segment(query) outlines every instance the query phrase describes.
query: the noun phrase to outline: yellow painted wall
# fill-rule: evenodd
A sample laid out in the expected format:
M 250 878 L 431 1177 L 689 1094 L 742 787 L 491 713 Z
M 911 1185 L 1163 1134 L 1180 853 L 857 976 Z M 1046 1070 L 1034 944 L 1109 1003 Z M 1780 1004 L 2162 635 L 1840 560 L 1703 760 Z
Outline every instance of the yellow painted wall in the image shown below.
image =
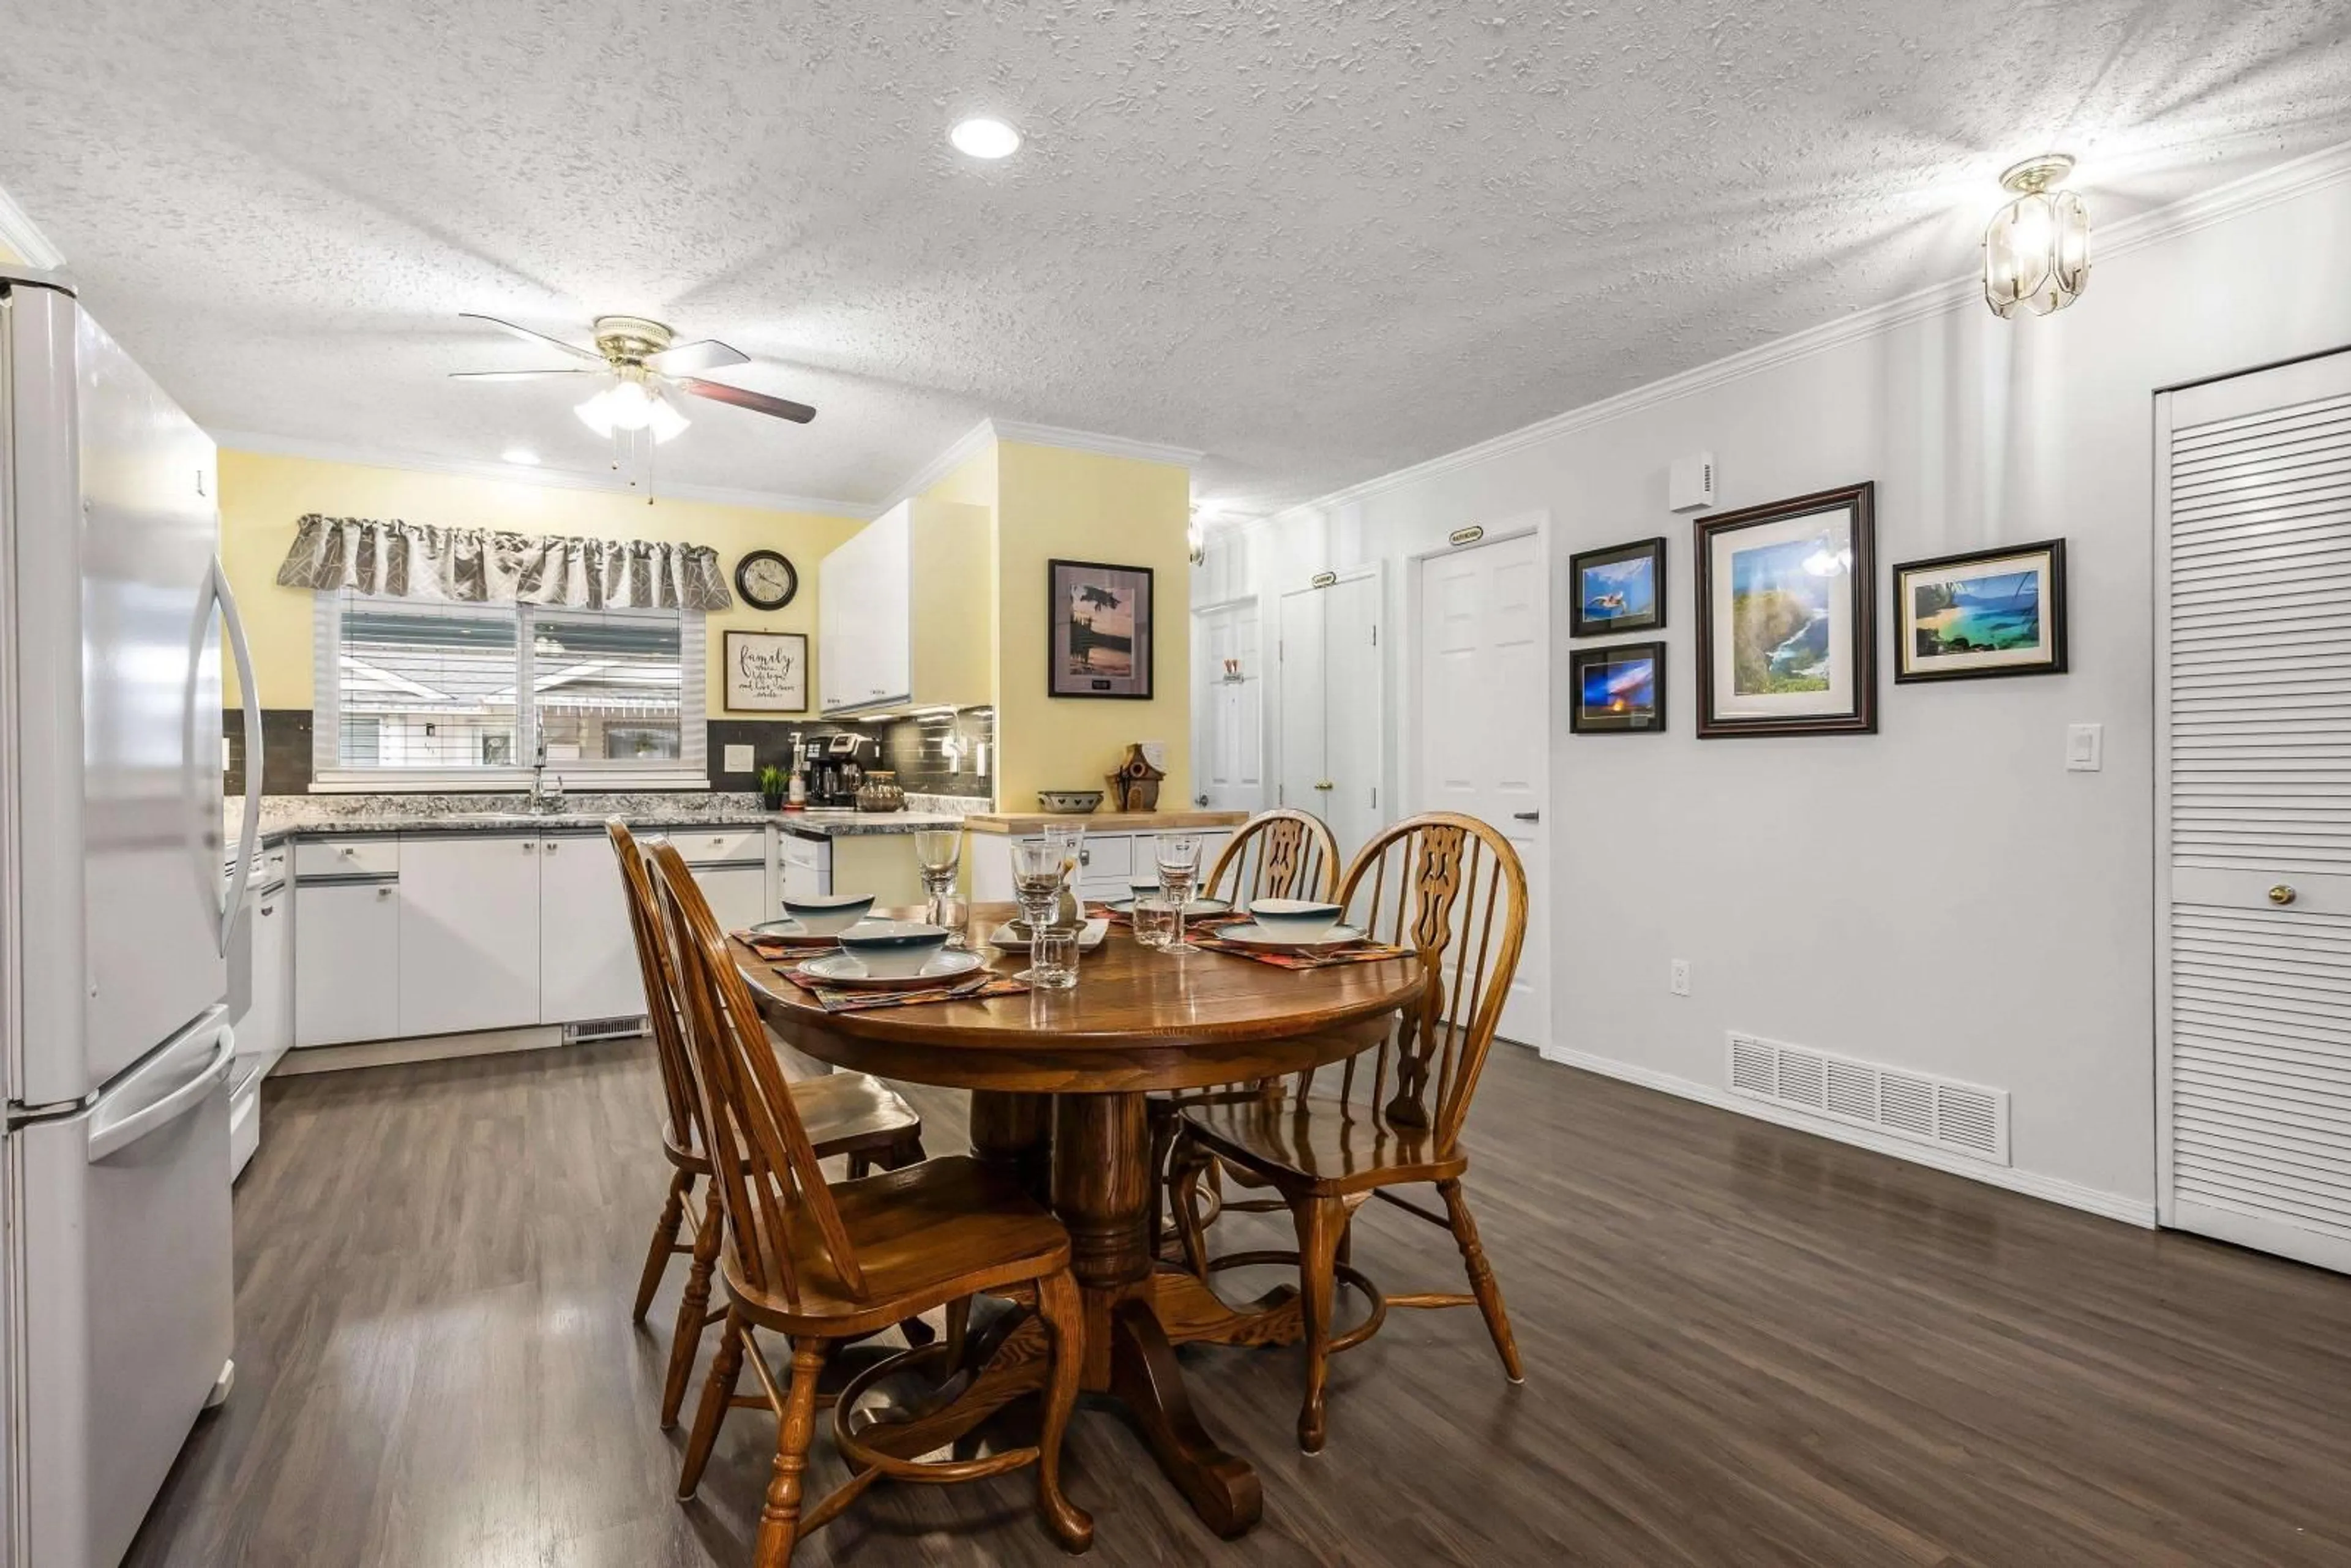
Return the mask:
M 810 638 L 810 693 L 815 693 L 817 561 L 862 525 L 853 518 L 664 498 L 651 506 L 623 494 L 227 450 L 218 455 L 223 559 L 246 626 L 265 707 L 309 708 L 313 700 L 313 595 L 308 591 L 281 588 L 275 581 L 301 516 L 310 513 L 547 534 L 674 540 L 710 546 L 717 551 L 730 583 L 736 560 L 750 548 L 773 548 L 790 559 L 801 576 L 799 591 L 789 607 L 769 615 L 741 603 L 707 620 L 709 662 L 708 717 L 725 718 L 721 652 L 726 629 L 801 632 Z M 227 702 L 239 701 L 232 670 Z
M 1033 810 L 1038 789 L 1096 788 L 1131 741 L 1157 740 L 1165 744 L 1168 777 L 1160 788 L 1163 807 L 1178 808 L 1190 798 L 1189 583 L 1189 473 L 1183 466 L 1006 441 L 997 444 L 998 767 L 997 800 L 1003 810 Z M 1049 559 L 1071 559 L 1148 568 L 1154 571 L 1154 697 L 1146 702 L 1047 696 Z

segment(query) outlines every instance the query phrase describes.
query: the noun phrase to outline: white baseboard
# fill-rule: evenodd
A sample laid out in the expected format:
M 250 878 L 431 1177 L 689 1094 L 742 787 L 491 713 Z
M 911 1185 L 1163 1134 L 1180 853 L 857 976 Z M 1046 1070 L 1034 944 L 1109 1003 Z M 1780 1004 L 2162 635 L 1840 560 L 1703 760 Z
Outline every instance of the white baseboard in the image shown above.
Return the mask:
M 1555 1047 L 1542 1051 L 1543 1059 L 1706 1104 L 2016 1192 L 2144 1228 L 2158 1227 L 2155 1202 L 2129 1197 L 2011 1166 L 1995 1166 L 1926 1145 L 1917 1144 L 1729 1093 L 1725 1089 L 1580 1051 Z
M 272 1070 L 272 1076 L 287 1076 L 386 1065 L 448 1060 L 557 1048 L 563 1044 L 563 1032 L 559 1025 L 448 1035 L 396 1039 L 341 1045 L 302 1048 L 287 1051 Z

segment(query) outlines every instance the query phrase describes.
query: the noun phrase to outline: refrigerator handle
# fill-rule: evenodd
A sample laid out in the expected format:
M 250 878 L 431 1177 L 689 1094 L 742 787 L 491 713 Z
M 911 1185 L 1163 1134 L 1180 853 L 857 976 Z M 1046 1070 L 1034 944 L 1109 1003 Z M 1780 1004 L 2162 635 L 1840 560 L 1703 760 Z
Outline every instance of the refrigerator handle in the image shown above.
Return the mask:
M 217 556 L 211 566 L 212 592 L 219 607 L 239 680 L 244 727 L 245 789 L 237 853 L 220 916 L 218 948 L 224 956 L 229 952 L 232 931 L 249 877 L 255 854 L 263 789 L 264 756 L 261 710 L 249 646 L 235 596 Z
M 235 1061 L 235 1037 L 233 1030 L 223 1022 L 213 1038 L 211 1053 L 204 1068 L 193 1078 L 161 1097 L 118 1119 L 110 1119 L 104 1108 L 90 1122 L 87 1136 L 89 1162 L 96 1164 L 194 1110 L 228 1075 Z

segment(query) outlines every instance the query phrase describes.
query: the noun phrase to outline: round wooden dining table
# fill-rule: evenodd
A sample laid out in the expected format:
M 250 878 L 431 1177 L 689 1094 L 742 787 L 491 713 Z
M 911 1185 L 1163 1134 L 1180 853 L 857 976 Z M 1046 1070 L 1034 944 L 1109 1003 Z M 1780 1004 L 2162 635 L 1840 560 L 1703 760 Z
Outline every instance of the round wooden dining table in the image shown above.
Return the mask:
M 1212 1530 L 1237 1536 L 1257 1522 L 1263 1500 L 1255 1471 L 1217 1444 L 1190 1404 L 1173 1347 L 1176 1343 L 1283 1343 L 1301 1336 L 1294 1292 L 1286 1288 L 1250 1309 L 1228 1309 L 1191 1274 L 1158 1264 L 1146 1094 L 1280 1076 L 1343 1060 L 1379 1041 L 1393 1013 L 1423 994 L 1424 966 L 1412 956 L 1295 970 L 1204 949 L 1179 956 L 1144 947 L 1115 925 L 1099 948 L 1082 956 L 1075 988 L 828 1013 L 778 972 L 777 965 L 737 941 L 735 953 L 769 1026 L 789 1045 L 816 1060 L 891 1079 L 970 1091 L 974 1155 L 1016 1170 L 1065 1223 L 1086 1310 L 1082 1387 L 1125 1406 L 1165 1472 Z M 1032 1312 L 1001 1313 L 969 1348 L 969 1374 L 953 1398 L 917 1416 L 869 1429 L 862 1440 L 911 1458 L 949 1444 L 1043 1380 L 1046 1330 Z M 975 947 L 1017 913 L 1011 904 L 973 906 L 969 930 Z M 996 954 L 989 967 L 1002 975 L 1026 968 L 1025 954 Z

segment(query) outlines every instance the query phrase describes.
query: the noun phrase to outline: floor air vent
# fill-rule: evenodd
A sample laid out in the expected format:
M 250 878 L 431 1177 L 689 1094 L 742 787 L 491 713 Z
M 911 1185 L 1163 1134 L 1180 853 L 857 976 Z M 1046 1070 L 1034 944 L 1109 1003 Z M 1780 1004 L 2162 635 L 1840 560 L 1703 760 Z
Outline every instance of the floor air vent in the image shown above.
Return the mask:
M 1729 1086 L 1735 1094 L 1961 1153 L 2003 1166 L 2010 1164 L 2008 1092 L 1733 1033 L 1729 1038 Z
M 562 1026 L 564 1044 L 569 1045 L 614 1039 L 637 1037 L 647 1032 L 648 1021 L 646 1016 L 634 1016 L 566 1023 Z

